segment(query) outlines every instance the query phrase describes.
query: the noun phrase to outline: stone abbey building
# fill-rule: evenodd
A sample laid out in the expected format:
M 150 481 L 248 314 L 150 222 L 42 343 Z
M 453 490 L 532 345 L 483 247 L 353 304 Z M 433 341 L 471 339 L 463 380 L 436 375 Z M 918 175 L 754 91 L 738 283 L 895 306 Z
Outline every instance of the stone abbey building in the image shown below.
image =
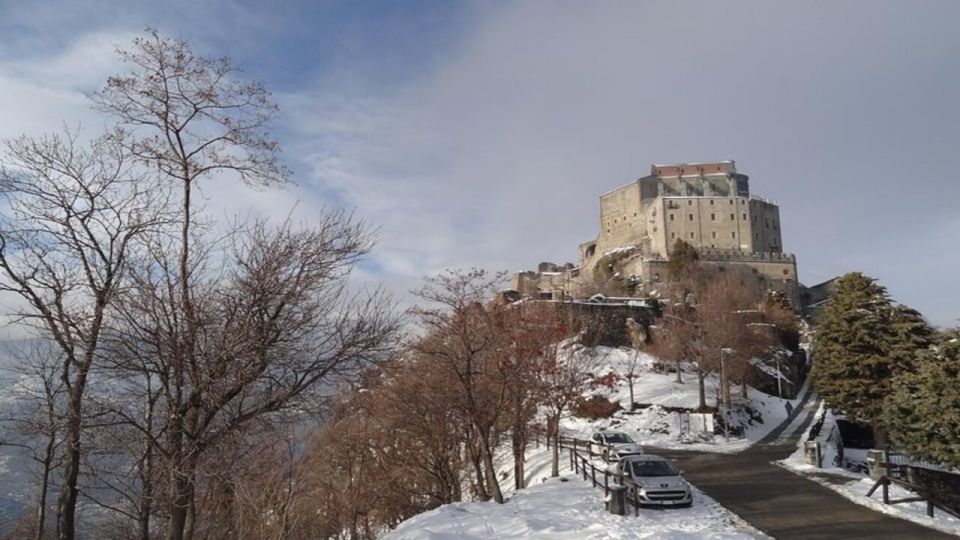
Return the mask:
M 677 240 L 681 239 L 697 248 L 704 270 L 720 272 L 735 268 L 754 275 L 753 286 L 784 292 L 798 308 L 798 288 L 795 256 L 784 253 L 779 208 L 776 203 L 751 195 L 748 176 L 737 172 L 734 161 L 653 165 L 649 175 L 600 196 L 600 228 L 597 238 L 579 245 L 579 265 L 542 263 L 536 272 L 522 272 L 514 275 L 512 287 L 524 295 L 556 298 L 579 297 L 596 290 L 598 282 L 614 279 L 630 279 L 644 288 L 666 278 L 670 251 Z

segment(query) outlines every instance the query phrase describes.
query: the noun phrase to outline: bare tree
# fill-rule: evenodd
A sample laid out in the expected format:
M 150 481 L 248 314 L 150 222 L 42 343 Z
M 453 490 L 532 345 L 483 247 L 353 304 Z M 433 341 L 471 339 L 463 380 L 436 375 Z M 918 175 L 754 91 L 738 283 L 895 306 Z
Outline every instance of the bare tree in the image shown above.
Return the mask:
M 9 207 L 0 221 L 0 291 L 16 294 L 23 301 L 16 314 L 19 321 L 38 330 L 55 344 L 60 354 L 59 376 L 67 395 L 64 431 L 66 450 L 63 481 L 58 503 L 60 539 L 74 538 L 78 479 L 82 461 L 83 405 L 91 368 L 96 360 L 108 307 L 118 294 L 131 253 L 137 249 L 137 242 L 165 222 L 166 193 L 133 171 L 124 156 L 122 140 L 116 133 L 101 137 L 85 148 L 78 144 L 76 132 L 36 139 L 22 138 L 7 142 L 0 171 L 0 187 Z
M 542 302 L 519 302 L 507 306 L 503 317 L 501 334 L 504 338 L 502 360 L 499 364 L 500 374 L 507 384 L 508 402 L 505 420 L 511 434 L 511 445 L 514 461 L 515 489 L 524 488 L 526 450 L 529 439 L 529 426 L 535 417 L 543 395 L 541 373 L 553 359 L 556 344 L 573 334 L 567 319 L 556 304 Z
M 698 316 L 704 330 L 705 354 L 715 358 L 714 364 L 719 366 L 721 353 L 725 355 L 726 365 L 721 391 L 725 403 L 730 404 L 730 386 L 729 382 L 731 378 L 740 382 L 742 390 L 745 394 L 747 379 L 752 371 L 751 359 L 760 354 L 774 343 L 768 333 L 758 331 L 748 325 L 759 320 L 761 314 L 758 308 L 760 301 L 759 295 L 745 285 L 745 280 L 751 277 L 734 271 L 718 276 L 706 284 L 700 298 L 700 303 L 697 308 Z
M 499 504 L 503 499 L 493 463 L 494 434 L 508 400 L 507 381 L 499 375 L 498 363 L 502 361 L 501 352 L 502 338 L 499 320 L 505 307 L 489 301 L 503 276 L 499 274 L 491 277 L 480 269 L 467 272 L 450 271 L 429 279 L 424 287 L 414 294 L 433 304 L 429 307 L 417 307 L 413 311 L 427 335 L 412 344 L 412 349 L 432 361 L 432 368 L 444 373 L 456 389 L 454 405 L 460 408 L 475 434 L 489 494 Z
M 408 495 L 412 495 L 419 500 L 428 499 L 430 507 L 461 500 L 461 475 L 464 465 L 461 458 L 463 443 L 469 432 L 464 428 L 465 420 L 457 409 L 449 406 L 445 393 L 450 386 L 441 373 L 425 370 L 425 363 L 412 352 L 389 363 L 383 370 L 383 383 L 372 406 L 372 415 L 380 420 L 380 425 L 389 436 L 383 447 L 391 449 L 392 466 L 407 471 L 401 478 Z
M 628 358 L 626 368 L 623 374 L 624 379 L 627 381 L 629 390 L 629 410 L 633 410 L 635 402 L 635 397 L 634 390 L 635 382 L 640 376 L 642 364 L 641 358 L 642 350 L 649 342 L 649 335 L 647 330 L 642 324 L 638 323 L 632 318 L 626 318 L 626 324 L 627 334 L 631 342 L 632 350 Z
M 664 316 L 656 328 L 654 349 L 658 355 L 677 361 L 678 381 L 681 361 L 689 362 L 696 370 L 698 382 L 699 408 L 704 411 L 707 407 L 705 385 L 706 378 L 718 370 L 725 359 L 725 377 L 719 390 L 729 404 L 729 388 L 728 381 L 731 376 L 741 382 L 741 388 L 745 391 L 746 381 L 752 370 L 750 360 L 772 344 L 769 334 L 752 330 L 749 324 L 760 319 L 762 315 L 758 308 L 760 298 L 753 290 L 745 285 L 744 280 L 750 278 L 737 272 L 729 272 L 724 274 L 712 275 L 701 274 L 698 279 L 688 279 L 674 284 L 673 293 L 675 299 L 664 307 Z
M 19 447 L 40 468 L 37 472 L 37 491 L 31 523 L 33 539 L 40 540 L 46 538 L 47 513 L 49 505 L 48 497 L 55 470 L 59 465 L 59 451 L 62 444 L 64 396 L 65 392 L 60 376 L 61 362 L 58 349 L 46 341 L 31 341 L 26 349 L 11 352 L 17 359 L 15 371 L 20 378 L 9 390 L 9 395 L 15 408 L 0 420 L 7 428 L 4 437 L 0 437 L 0 445 Z
M 196 54 L 185 41 L 168 38 L 149 28 L 146 36 L 135 39 L 131 49 L 118 52 L 132 70 L 129 74 L 110 77 L 105 88 L 93 97 L 99 110 L 115 117 L 119 125 L 130 131 L 128 150 L 181 190 L 181 223 L 178 270 L 174 285 L 179 289 L 177 346 L 171 374 L 175 385 L 186 385 L 188 367 L 197 362 L 200 323 L 191 288 L 192 271 L 191 225 L 195 219 L 191 196 L 198 181 L 216 173 L 225 173 L 253 185 L 267 185 L 286 182 L 288 173 L 279 160 L 277 144 L 266 134 L 265 127 L 279 112 L 264 87 L 257 82 L 244 82 L 237 79 L 238 70 L 226 59 L 212 59 Z M 182 538 L 187 512 L 185 493 L 186 486 L 181 485 L 175 498 L 181 506 L 173 514 L 168 536 L 171 540 Z M 176 442 L 177 478 L 188 478 L 191 459 Z M 186 418 L 175 415 L 168 427 L 177 441 L 183 438 Z
M 681 381 L 682 366 L 684 362 L 690 363 L 695 369 L 698 385 L 699 409 L 704 411 L 707 407 L 706 402 L 705 380 L 717 366 L 714 357 L 707 354 L 704 339 L 704 326 L 695 305 L 695 295 L 683 295 L 684 300 L 671 302 L 663 308 L 663 316 L 656 329 L 654 343 L 654 350 L 658 356 L 675 361 L 677 376 L 677 383 Z
M 366 229 L 343 213 L 327 212 L 315 227 L 298 230 L 286 225 L 274 230 L 261 223 L 234 235 L 232 251 L 224 253 L 216 244 L 204 245 L 206 258 L 192 265 L 193 281 L 191 288 L 197 319 L 195 351 L 183 366 L 180 315 L 184 313 L 174 264 L 163 255 L 171 251 L 155 247 L 155 260 L 136 273 L 137 292 L 120 306 L 122 321 L 118 324 L 116 358 L 129 360 L 126 368 L 146 381 L 155 381 L 160 395 L 151 427 L 142 416 L 132 416 L 121 407 L 114 411 L 150 439 L 151 448 L 162 458 L 167 486 L 167 537 L 190 537 L 198 519 L 195 512 L 196 476 L 207 458 L 238 435 L 267 420 L 280 421 L 279 412 L 313 409 L 334 386 L 360 374 L 365 368 L 389 352 L 399 327 L 390 301 L 378 293 L 360 297 L 348 294 L 346 287 L 348 272 L 370 246 Z M 144 386 L 139 392 L 148 397 L 152 388 Z
M 551 475 L 555 477 L 559 475 L 559 459 L 560 421 L 572 405 L 592 385 L 596 360 L 591 351 L 579 345 L 574 340 L 563 340 L 562 336 L 567 331 L 557 331 L 554 337 L 543 350 L 542 363 L 539 372 L 542 404 L 547 408 L 547 434 L 552 446 L 552 466 Z

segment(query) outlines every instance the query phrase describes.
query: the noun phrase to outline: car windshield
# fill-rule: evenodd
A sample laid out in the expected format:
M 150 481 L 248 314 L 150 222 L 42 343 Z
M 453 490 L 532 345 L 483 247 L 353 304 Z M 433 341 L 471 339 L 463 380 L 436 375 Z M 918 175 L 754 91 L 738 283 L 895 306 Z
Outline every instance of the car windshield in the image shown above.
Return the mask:
M 669 461 L 634 461 L 632 464 L 633 475 L 639 477 L 674 476 L 680 474 Z
M 633 443 L 631 438 L 625 434 L 621 433 L 606 433 L 606 439 L 609 444 Z

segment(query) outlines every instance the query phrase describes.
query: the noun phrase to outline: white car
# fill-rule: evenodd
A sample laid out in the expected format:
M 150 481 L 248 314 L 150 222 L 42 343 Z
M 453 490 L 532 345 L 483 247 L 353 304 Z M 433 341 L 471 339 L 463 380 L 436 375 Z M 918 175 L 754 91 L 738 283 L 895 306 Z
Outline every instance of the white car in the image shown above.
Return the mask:
M 647 454 L 630 456 L 622 459 L 607 470 L 623 475 L 623 485 L 630 487 L 636 486 L 638 501 L 641 506 L 670 507 L 690 507 L 692 503 L 692 491 L 690 486 L 679 471 L 668 458 L 656 455 Z
M 616 461 L 629 456 L 644 454 L 641 446 L 637 444 L 625 433 L 617 431 L 600 431 L 593 434 L 591 438 L 591 453 L 602 456 L 605 461 Z

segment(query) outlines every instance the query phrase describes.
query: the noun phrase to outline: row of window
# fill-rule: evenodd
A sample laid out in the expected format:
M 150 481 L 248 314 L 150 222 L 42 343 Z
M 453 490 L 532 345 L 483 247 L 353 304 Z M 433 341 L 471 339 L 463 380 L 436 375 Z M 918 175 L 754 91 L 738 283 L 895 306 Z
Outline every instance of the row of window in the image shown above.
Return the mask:
M 736 231 L 732 231 L 731 234 L 731 238 L 736 239 L 737 235 Z M 693 232 L 689 232 L 689 238 L 693 239 L 694 237 L 695 239 L 695 233 Z M 712 238 L 716 239 L 717 235 L 716 231 L 712 231 Z M 671 232 L 671 239 L 676 238 L 676 232 Z
M 688 213 L 688 221 L 694 221 L 694 213 Z M 673 213 L 669 213 L 669 221 L 675 221 L 675 216 Z M 716 221 L 716 214 L 711 212 L 710 217 L 711 221 Z M 730 220 L 736 220 L 735 213 L 729 213 Z M 742 218 L 744 221 L 748 219 L 747 213 L 743 213 Z
M 694 221 L 695 217 L 695 213 L 688 213 L 688 221 Z M 771 224 L 769 219 L 765 218 L 764 220 L 765 228 L 770 228 Z M 710 216 L 711 221 L 717 221 L 716 213 L 711 213 Z M 669 217 L 669 221 L 675 221 L 675 214 L 670 212 Z M 730 213 L 729 218 L 731 221 L 736 219 L 735 213 Z M 743 212 L 742 217 L 743 220 L 748 220 L 748 214 Z M 773 228 L 776 230 L 778 226 L 775 220 L 773 223 Z M 757 221 L 757 217 L 755 214 L 753 217 L 753 221 Z
M 627 217 L 624 217 L 620 218 L 615 218 L 611 220 L 607 220 L 607 225 L 609 226 L 618 222 L 618 221 L 627 222 Z M 636 218 L 638 214 L 634 212 L 632 217 Z
M 688 199 L 688 206 L 692 206 L 692 202 L 694 202 L 690 199 Z M 714 205 L 714 201 L 713 199 L 709 199 L 709 203 L 710 205 Z M 729 199 L 729 204 L 732 205 L 734 204 L 734 200 L 733 199 Z

